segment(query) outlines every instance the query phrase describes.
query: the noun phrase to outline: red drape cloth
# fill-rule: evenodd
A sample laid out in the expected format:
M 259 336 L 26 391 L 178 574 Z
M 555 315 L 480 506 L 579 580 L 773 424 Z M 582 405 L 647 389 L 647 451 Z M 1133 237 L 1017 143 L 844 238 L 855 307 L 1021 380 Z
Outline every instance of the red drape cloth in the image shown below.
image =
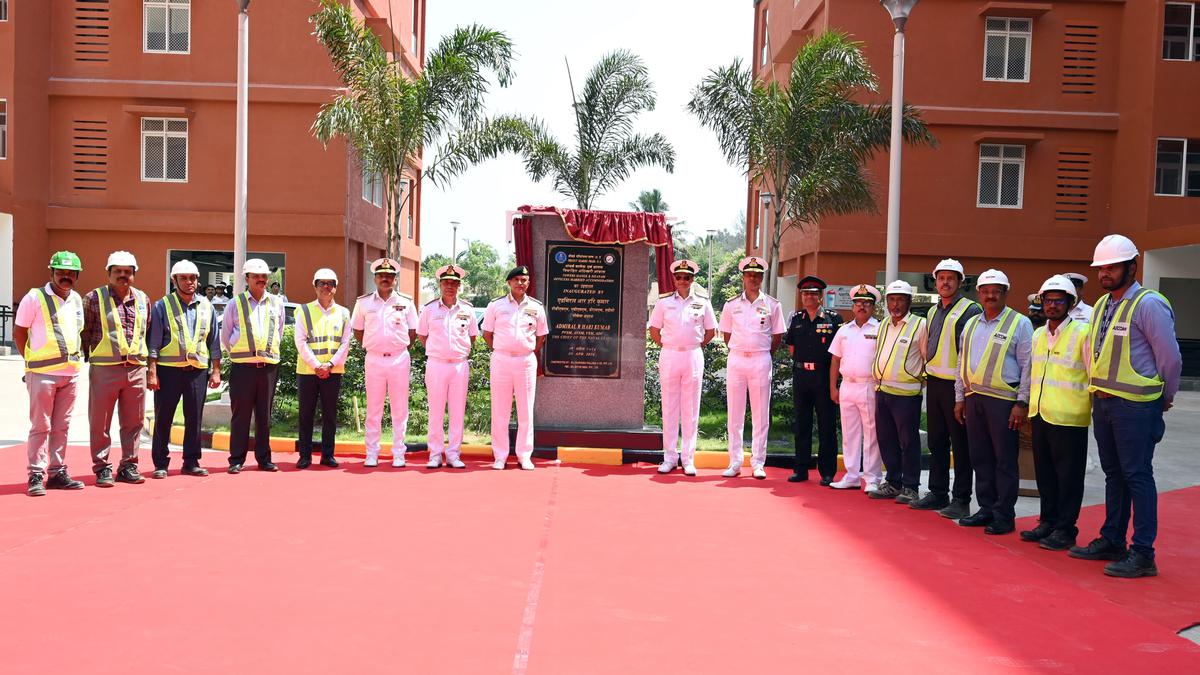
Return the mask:
M 534 269 L 532 226 L 532 220 L 516 216 L 513 220 L 513 227 L 516 262 L 517 266 L 527 266 L 530 270 Z M 531 274 L 528 293 L 536 297 L 536 278 Z
M 656 261 L 656 268 L 659 294 L 671 293 L 674 289 L 673 281 L 673 277 L 670 267 L 674 260 L 673 242 L 669 236 L 666 245 L 655 249 Z M 668 233 L 671 227 L 668 225 Z

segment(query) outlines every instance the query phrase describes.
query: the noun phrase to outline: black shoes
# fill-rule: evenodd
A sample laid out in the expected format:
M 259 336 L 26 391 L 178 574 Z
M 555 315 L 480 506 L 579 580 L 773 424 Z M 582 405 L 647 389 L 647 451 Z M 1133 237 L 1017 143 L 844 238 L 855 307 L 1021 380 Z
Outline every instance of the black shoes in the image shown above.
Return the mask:
M 84 488 L 84 484 L 80 481 L 72 479 L 65 470 L 58 472 L 49 478 L 45 483 L 45 489 L 75 490 L 79 490 Z
M 31 473 L 28 478 L 27 491 L 27 496 L 43 496 L 46 494 L 43 474 L 39 473 Z
M 984 530 L 985 534 L 992 535 L 1002 535 L 1011 533 L 1015 531 L 1015 523 L 1010 520 L 993 520 L 993 522 L 987 525 Z
M 167 478 L 168 474 L 167 469 L 163 468 L 155 468 L 150 476 L 154 479 L 159 480 Z M 180 472 L 183 474 L 186 474 L 186 469 Z
M 822 476 L 820 481 L 820 485 L 824 487 L 830 486 L 835 479 L 831 476 Z
M 1076 536 L 1064 530 L 1056 530 L 1039 541 L 1039 546 L 1044 549 L 1054 551 L 1059 551 L 1066 550 L 1074 546 L 1076 542 Z
M 113 487 L 115 483 L 111 467 L 107 466 L 98 471 L 96 474 L 96 486 L 104 488 L 109 487 Z
M 970 516 L 970 500 L 956 498 L 951 500 L 949 504 L 938 512 L 942 517 L 954 520 L 959 520 Z
M 981 527 L 989 525 L 993 522 L 994 518 L 991 513 L 980 510 L 974 514 L 958 520 L 958 525 L 966 527 Z
M 1157 576 L 1157 568 L 1153 559 L 1145 556 L 1135 550 L 1130 549 L 1124 557 L 1118 561 L 1112 562 L 1105 566 L 1104 573 L 1109 576 L 1124 578 L 1135 578 L 1153 576 Z
M 1037 526 L 1031 530 L 1026 530 L 1019 533 L 1020 540 L 1034 542 L 1040 541 L 1053 533 L 1054 529 L 1049 523 L 1044 522 L 1040 522 Z
M 230 464 L 226 472 L 229 474 L 237 474 L 241 472 L 243 468 L 243 465 L 239 463 L 235 464 Z
M 1127 550 L 1123 544 L 1119 546 L 1102 537 L 1097 537 L 1085 547 L 1074 546 L 1069 549 L 1068 555 L 1073 558 L 1088 560 L 1098 560 L 1119 561 L 1126 557 Z
M 877 490 L 868 494 L 869 499 L 894 499 L 901 494 L 901 489 L 885 480 Z
M 201 477 L 209 475 L 209 471 L 203 467 L 195 466 L 185 466 L 181 468 L 180 475 Z
M 258 464 L 258 470 L 262 471 L 271 472 L 275 472 L 279 471 L 278 466 L 271 462 L 269 462 Z
M 131 484 L 139 484 L 145 481 L 138 470 L 137 466 L 132 464 L 124 464 L 118 470 L 116 476 L 116 481 Z
M 330 468 L 338 468 L 339 464 L 334 457 L 330 456 L 331 457 L 323 457 L 320 461 L 320 465 Z
M 946 494 L 942 493 L 929 492 L 924 496 L 917 500 L 910 503 L 910 508 L 917 510 L 940 510 L 946 507 L 950 504 L 949 498 Z
M 894 498 L 895 503 L 902 504 L 909 504 L 909 505 L 918 500 L 918 493 L 916 489 L 906 487 L 901 489 L 900 493 Z
M 804 482 L 808 480 L 808 472 L 796 472 L 787 478 L 787 481 L 793 483 L 800 482 Z
M 302 457 L 296 461 L 295 469 L 301 470 L 309 468 L 312 464 L 311 457 Z

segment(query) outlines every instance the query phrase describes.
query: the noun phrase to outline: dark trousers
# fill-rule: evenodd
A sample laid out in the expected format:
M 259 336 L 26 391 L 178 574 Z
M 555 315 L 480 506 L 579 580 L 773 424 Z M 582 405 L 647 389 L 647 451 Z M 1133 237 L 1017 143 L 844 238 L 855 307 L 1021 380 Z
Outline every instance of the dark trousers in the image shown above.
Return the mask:
M 952 450 L 954 470 L 953 497 L 969 502 L 972 494 L 972 471 L 966 427 L 956 420 L 954 414 L 955 396 L 953 380 L 945 380 L 930 376 L 927 381 L 927 427 L 930 456 L 930 469 L 928 484 L 930 492 L 944 495 L 950 492 L 950 459 Z
M 1145 556 L 1153 558 L 1157 527 L 1157 494 L 1152 465 L 1154 449 L 1165 433 L 1162 398 L 1147 402 L 1138 402 L 1117 398 L 1103 398 L 1096 396 L 1093 400 L 1093 425 L 1101 466 L 1105 474 L 1106 502 L 1106 518 L 1099 534 L 1111 542 L 1121 544 L 1125 542 L 1132 509 L 1133 525 L 1132 548 Z
M 1015 402 L 980 394 L 971 394 L 965 400 L 966 429 L 968 433 L 972 464 L 975 476 L 977 498 L 981 511 L 992 514 L 997 521 L 1011 521 L 1015 519 L 1015 507 L 1019 485 L 1018 457 L 1019 451 L 1019 431 L 1009 429 L 1009 419 Z
M 1062 426 L 1047 422 L 1040 417 L 1031 418 L 1032 431 L 1032 447 L 1037 485 L 1040 496 L 1040 521 L 1075 537 L 1078 533 L 1076 525 L 1083 497 L 1087 455 L 1087 427 Z
M 321 408 L 322 423 L 321 444 L 322 458 L 333 458 L 334 454 L 337 422 L 337 404 L 341 386 L 342 373 L 331 373 L 327 379 L 320 379 L 316 375 L 304 374 L 297 374 L 297 384 L 299 400 L 299 429 L 298 450 L 300 457 L 311 459 L 313 430 L 316 408 L 319 400 Z
M 153 394 L 155 415 L 152 444 L 152 457 L 154 469 L 168 470 L 170 457 L 168 446 L 173 420 L 181 398 L 183 402 L 184 432 L 183 441 L 183 467 L 188 468 L 199 465 L 201 456 L 201 426 L 208 374 L 207 369 L 168 367 L 159 365 L 156 369 L 159 387 Z
M 260 368 L 256 364 L 234 363 L 231 369 L 229 390 L 231 405 L 230 465 L 245 463 L 248 451 L 250 422 L 253 415 L 255 426 L 255 443 L 254 452 L 256 460 L 260 465 L 271 462 L 271 451 L 269 442 L 272 407 L 278 372 L 277 364 L 267 364 Z
M 837 471 L 837 449 L 836 410 L 829 393 L 829 368 L 818 368 L 812 372 L 797 368 L 793 372 L 793 399 L 796 417 L 794 433 L 795 460 L 794 473 L 806 474 L 812 465 L 812 437 L 814 408 L 816 413 L 819 439 L 818 444 L 818 456 L 816 466 L 821 476 L 833 478 Z
M 885 480 L 890 484 L 915 490 L 919 488 L 921 465 L 921 448 L 919 432 L 921 405 L 921 395 L 903 396 L 876 391 L 876 430 L 880 451 L 886 470 Z

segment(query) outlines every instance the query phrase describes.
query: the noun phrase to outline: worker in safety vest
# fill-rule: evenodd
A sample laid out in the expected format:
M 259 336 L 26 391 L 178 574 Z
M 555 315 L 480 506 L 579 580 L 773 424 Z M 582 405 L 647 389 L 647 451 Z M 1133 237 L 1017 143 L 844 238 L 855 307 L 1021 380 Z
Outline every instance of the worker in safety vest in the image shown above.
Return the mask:
M 886 469 L 885 482 L 867 495 L 872 499 L 891 499 L 900 504 L 910 504 L 919 498 L 921 446 L 919 432 L 922 388 L 924 380 L 928 329 L 926 319 L 910 312 L 914 288 L 904 280 L 895 280 L 884 289 L 889 316 L 878 326 L 872 373 L 876 381 L 876 430 L 879 448 Z
M 181 259 L 171 267 L 171 277 L 175 290 L 156 302 L 152 309 L 148 342 L 147 388 L 154 392 L 155 417 L 152 443 L 153 479 L 167 478 L 170 459 L 168 446 L 172 424 L 181 399 L 183 404 L 184 431 L 182 441 L 182 464 L 180 475 L 203 477 L 210 473 L 201 466 L 201 424 L 207 389 L 217 389 L 221 384 L 219 325 L 217 311 L 205 296 L 198 292 L 199 271 L 195 263 Z
M 271 415 L 280 359 L 280 347 L 285 316 L 282 301 L 265 290 L 270 271 L 264 259 L 248 259 L 243 266 L 247 290 L 231 299 L 225 309 L 221 330 L 221 344 L 233 363 L 230 374 L 229 390 L 232 412 L 228 474 L 240 473 L 248 453 L 250 422 L 253 415 L 255 426 L 255 457 L 260 471 L 279 471 L 272 459 L 270 444 Z
M 322 414 L 321 465 L 331 468 L 339 467 L 334 455 L 337 426 L 338 402 L 345 365 L 349 350 L 351 333 L 349 311 L 334 300 L 338 281 L 337 273 L 327 268 L 320 268 L 312 278 L 317 299 L 300 307 L 295 315 L 294 342 L 297 350 L 296 371 L 299 413 L 298 452 L 297 469 L 307 469 L 312 463 L 312 437 L 316 409 L 319 400 Z
M 1019 533 L 1022 540 L 1040 543 L 1041 548 L 1057 551 L 1066 550 L 1075 544 L 1078 531 L 1076 524 L 1082 503 L 1087 454 L 1087 433 L 1091 412 L 1091 398 L 1088 392 L 1087 351 L 1088 323 L 1071 319 L 1070 310 L 1078 300 L 1076 286 L 1064 276 L 1057 275 L 1045 280 L 1039 292 L 1048 323 L 1033 332 L 1030 403 L 1029 413 L 1032 431 L 1032 448 L 1040 502 L 1040 517 L 1037 527 Z
M 109 282 L 84 296 L 84 323 L 82 343 L 89 355 L 89 414 L 91 454 L 97 487 L 112 487 L 117 482 L 136 484 L 145 482 L 138 469 L 138 453 L 144 424 L 147 352 L 146 336 L 150 316 L 150 303 L 146 294 L 132 285 L 138 268 L 135 257 L 127 251 L 115 251 L 108 257 L 106 268 Z M 122 454 L 115 478 L 108 456 L 111 443 L 110 434 L 115 405 L 118 414 Z
M 479 331 L 472 305 L 458 296 L 466 271 L 453 264 L 440 267 L 435 273 L 439 284 L 440 296 L 426 304 L 419 315 L 417 334 L 426 351 L 425 381 L 428 398 L 428 468 L 438 468 L 445 463 L 456 469 L 466 468 L 461 455 L 470 370 L 470 353 Z M 449 443 L 442 423 L 449 408 Z
M 1132 241 L 1122 235 L 1108 235 L 1095 248 L 1093 262 L 1101 287 L 1109 293 L 1099 299 L 1094 309 L 1089 338 L 1090 373 L 1089 390 L 1094 394 L 1092 421 L 1106 487 L 1106 517 L 1099 536 L 1085 547 L 1072 547 L 1069 554 L 1076 558 L 1112 561 L 1103 569 L 1106 575 L 1129 578 L 1157 575 L 1154 546 L 1157 530 L 1157 493 L 1152 464 L 1154 448 L 1165 433 L 1163 413 L 1170 409 L 1179 386 L 1182 363 L 1171 306 L 1162 294 L 1143 287 L 1136 281 L 1138 250 Z M 1125 542 L 1132 508 L 1133 526 L 1132 546 L 1126 551 Z
M 1005 305 L 1010 285 L 1006 274 L 990 268 L 979 276 L 976 285 L 984 312 L 969 320 L 963 332 L 956 389 L 955 416 L 966 425 L 976 483 L 976 493 L 980 508 L 977 512 L 958 521 L 962 526 L 983 527 L 988 535 L 1002 535 L 1015 531 L 1015 507 L 1019 484 L 1018 460 L 1019 446 L 1019 430 L 1026 421 L 1029 407 L 1030 367 L 1033 329 L 1029 318 Z
M 83 322 L 83 310 L 81 298 L 73 289 L 82 267 L 77 255 L 69 251 L 59 251 L 52 255 L 49 265 L 50 281 L 44 287 L 30 289 L 20 302 L 15 316 L 14 345 L 25 361 L 25 382 L 28 393 L 31 426 L 27 442 L 28 474 L 27 495 L 43 496 L 46 489 L 82 489 L 85 484 L 70 477 L 65 459 L 67 437 L 76 394 L 77 378 L 82 363 L 80 333 Z
M 928 481 L 929 492 L 909 506 L 915 510 L 938 510 L 941 516 L 957 520 L 970 514 L 973 475 L 965 426 L 959 423 L 954 416 L 954 382 L 959 363 L 958 349 L 963 329 L 968 320 L 982 311 L 979 304 L 965 297 L 960 291 L 965 275 L 964 268 L 958 260 L 947 258 L 936 264 L 933 274 L 939 299 L 927 312 L 928 329 L 926 375 L 926 403 L 930 465 Z M 953 490 L 950 479 L 951 457 L 953 457 Z

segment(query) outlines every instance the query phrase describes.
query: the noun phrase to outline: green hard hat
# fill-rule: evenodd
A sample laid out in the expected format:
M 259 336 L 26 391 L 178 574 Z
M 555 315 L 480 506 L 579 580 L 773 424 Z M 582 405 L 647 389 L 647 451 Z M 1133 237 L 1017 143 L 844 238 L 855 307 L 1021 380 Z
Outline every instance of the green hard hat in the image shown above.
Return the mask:
M 51 269 L 59 269 L 81 271 L 82 267 L 79 257 L 75 253 L 68 251 L 58 251 L 53 254 L 48 267 Z

